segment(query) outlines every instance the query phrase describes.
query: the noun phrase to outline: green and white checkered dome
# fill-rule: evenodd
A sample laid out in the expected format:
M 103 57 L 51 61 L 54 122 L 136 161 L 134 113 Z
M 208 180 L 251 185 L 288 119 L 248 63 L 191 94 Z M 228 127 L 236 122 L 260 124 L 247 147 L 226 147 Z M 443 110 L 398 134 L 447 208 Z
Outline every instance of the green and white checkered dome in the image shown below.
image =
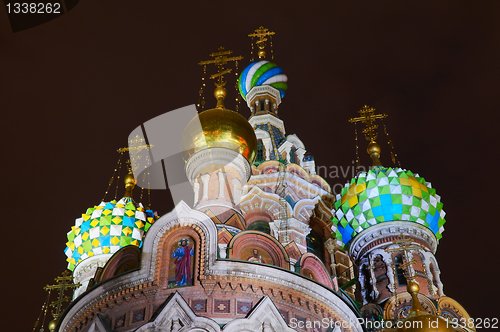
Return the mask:
M 68 241 L 66 245 L 65 253 L 67 257 L 68 265 L 68 269 L 72 271 L 82 261 L 93 256 L 103 254 L 113 254 L 121 248 L 130 245 L 134 245 L 141 248 L 145 234 L 158 217 L 152 210 L 145 209 L 141 203 L 135 203 L 131 197 L 124 197 L 118 201 L 102 202 L 98 205 L 88 209 L 85 214 L 75 220 L 75 224 L 67 234 Z
M 389 221 L 405 221 L 414 222 L 426 227 L 435 235 L 438 240 L 443 236 L 445 218 L 445 213 L 442 209 L 443 205 L 440 201 L 440 196 L 436 194 L 436 190 L 422 177 L 407 170 L 399 168 L 390 168 L 375 166 L 367 172 L 362 172 L 343 188 L 341 194 L 337 195 L 332 220 L 333 224 L 332 229 L 337 240 L 342 246 L 348 246 L 353 238 L 358 234 L 372 226 Z

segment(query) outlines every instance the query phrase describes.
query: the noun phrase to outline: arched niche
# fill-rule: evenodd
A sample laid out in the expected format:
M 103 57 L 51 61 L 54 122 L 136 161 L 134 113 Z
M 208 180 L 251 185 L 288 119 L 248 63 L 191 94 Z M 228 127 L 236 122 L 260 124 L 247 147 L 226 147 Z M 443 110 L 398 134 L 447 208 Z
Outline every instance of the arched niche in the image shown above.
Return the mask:
M 191 286 L 199 284 L 198 278 L 199 272 L 199 257 L 201 244 L 200 235 L 193 228 L 187 227 L 181 227 L 165 235 L 158 247 L 158 254 L 161 255 L 159 273 L 159 284 L 164 287 L 170 288 L 185 287 Z M 182 274 L 185 278 L 181 278 Z
M 282 245 L 273 237 L 267 234 L 258 231 L 248 230 L 239 233 L 233 237 L 228 246 L 229 250 L 229 259 L 234 259 L 243 261 L 260 263 L 272 265 L 288 269 L 289 267 L 289 260 L 288 255 Z
M 320 283 L 329 288 L 333 288 L 332 280 L 326 268 L 322 262 L 314 255 L 310 253 L 306 253 L 301 256 L 299 263 L 300 265 L 300 273 L 305 276 Z
M 141 251 L 138 247 L 133 245 L 129 245 L 120 249 L 111 257 L 103 268 L 102 272 L 99 277 L 96 281 L 99 282 L 106 280 L 110 278 L 127 272 L 133 270 L 140 268 Z

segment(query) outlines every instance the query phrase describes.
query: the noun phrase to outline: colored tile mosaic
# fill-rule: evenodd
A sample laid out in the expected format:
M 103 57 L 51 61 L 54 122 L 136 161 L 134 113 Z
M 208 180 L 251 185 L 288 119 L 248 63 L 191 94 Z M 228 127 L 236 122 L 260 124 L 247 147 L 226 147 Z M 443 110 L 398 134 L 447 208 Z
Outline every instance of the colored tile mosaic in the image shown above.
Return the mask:
M 214 313 L 230 313 L 230 300 L 226 300 L 214 299 L 214 303 L 213 310 Z
M 439 241 L 442 236 L 445 223 L 443 205 L 440 201 L 440 196 L 436 194 L 436 190 L 422 177 L 407 170 L 396 168 L 375 167 L 366 172 L 362 172 L 342 189 L 342 193 L 338 195 L 335 204 L 332 229 L 338 241 L 345 246 L 360 232 L 374 225 L 389 221 L 408 221 L 417 223 L 430 229 Z
M 126 314 L 124 314 L 124 315 L 117 318 L 116 318 L 114 326 L 114 329 L 121 328 L 125 326 L 126 316 Z
M 252 302 L 248 301 L 237 301 L 236 308 L 237 314 L 241 314 L 245 315 L 249 313 L 252 308 Z
M 201 299 L 199 300 L 192 300 L 191 302 L 191 306 L 195 312 L 206 312 L 207 310 L 207 300 L 205 299 Z
M 85 214 L 75 220 L 75 224 L 67 234 L 68 241 L 66 245 L 65 253 L 67 257 L 68 265 L 68 269 L 72 271 L 78 263 L 89 257 L 96 255 L 112 253 L 128 245 L 134 245 L 140 248 L 145 234 L 150 227 L 158 218 L 151 210 L 146 210 L 141 203 L 135 203 L 130 197 L 125 197 L 118 201 L 102 202 L 98 205 L 88 209 Z
M 145 308 L 141 308 L 143 309 L 136 310 L 133 312 L 132 323 L 143 321 L 145 320 Z

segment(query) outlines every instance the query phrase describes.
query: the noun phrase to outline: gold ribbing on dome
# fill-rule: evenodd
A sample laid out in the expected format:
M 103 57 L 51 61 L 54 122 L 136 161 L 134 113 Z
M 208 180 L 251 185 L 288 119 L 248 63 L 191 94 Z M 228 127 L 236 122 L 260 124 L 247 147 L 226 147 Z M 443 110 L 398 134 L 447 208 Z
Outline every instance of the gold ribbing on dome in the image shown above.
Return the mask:
M 354 123 L 361 122 L 367 126 L 363 130 L 366 139 L 370 142 L 368 146 L 367 151 L 373 161 L 373 166 L 382 166 L 380 160 L 380 156 L 381 150 L 380 146 L 376 141 L 378 135 L 376 131 L 378 127 L 375 123 L 375 119 L 385 119 L 388 115 L 383 113 L 381 114 L 375 114 L 375 108 L 365 105 L 359 110 L 360 116 L 358 117 L 348 119 L 350 123 Z
M 261 26 L 248 36 L 252 38 L 258 38 L 258 40 L 254 43 L 259 47 L 258 54 L 259 59 L 265 59 L 266 53 L 265 49 L 268 38 L 266 37 L 270 37 L 276 33 L 267 29 L 262 26 Z
M 224 69 L 224 65 L 231 61 L 237 61 L 243 59 L 243 56 L 227 57 L 234 52 L 229 50 L 225 50 L 222 46 L 218 48 L 218 52 L 214 52 L 209 55 L 215 59 L 209 60 L 199 62 L 199 65 L 205 66 L 208 64 L 213 64 L 217 65 L 218 69 L 218 73 L 210 76 L 210 79 L 219 79 L 215 83 L 216 88 L 214 92 L 214 95 L 217 101 L 217 105 L 216 108 L 224 109 L 224 100 L 227 94 L 227 92 L 224 87 L 226 83 L 224 80 L 224 75 L 230 73 L 233 69 Z

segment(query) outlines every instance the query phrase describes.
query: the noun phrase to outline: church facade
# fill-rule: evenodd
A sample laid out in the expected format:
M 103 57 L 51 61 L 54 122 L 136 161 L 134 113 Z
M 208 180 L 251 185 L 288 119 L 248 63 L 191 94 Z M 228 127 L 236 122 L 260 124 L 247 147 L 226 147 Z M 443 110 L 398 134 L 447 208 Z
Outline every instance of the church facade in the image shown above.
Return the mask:
M 228 51 L 220 50 L 210 62 L 219 66 L 215 90 L 216 108 L 200 111 L 184 130 L 182 139 L 186 176 L 192 188 L 193 205 L 180 200 L 171 212 L 159 217 L 131 197 L 136 182 L 132 171 L 125 179 L 127 191 L 121 200 L 102 203 L 90 209 L 76 221 L 68 235 L 66 254 L 75 282 L 81 283 L 74 293 L 72 302 L 60 317 L 54 330 L 62 332 L 183 331 L 357 331 L 394 330 L 392 323 L 404 320 L 411 312 L 411 295 L 406 289 L 409 279 L 420 285 L 419 300 L 428 313 L 450 322 L 469 318 L 466 311 L 455 301 L 444 294 L 439 267 L 434 255 L 445 224 L 443 205 L 431 184 L 418 175 L 399 167 L 383 167 L 379 161 L 380 149 L 373 136 L 367 137 L 374 167 L 357 175 L 338 195 L 334 195 L 328 183 L 315 172 L 315 161 L 297 135 L 288 135 L 278 110 L 287 89 L 287 77 L 275 63 L 266 61 L 265 41 L 273 33 L 261 28 L 253 34 L 257 41 L 259 59 L 246 67 L 239 77 L 239 90 L 251 113 L 249 120 L 223 106 L 226 95 L 223 66 L 231 61 Z M 369 127 L 376 118 L 373 109 L 364 108 L 359 120 Z M 467 327 L 455 326 L 455 330 L 468 331 Z

